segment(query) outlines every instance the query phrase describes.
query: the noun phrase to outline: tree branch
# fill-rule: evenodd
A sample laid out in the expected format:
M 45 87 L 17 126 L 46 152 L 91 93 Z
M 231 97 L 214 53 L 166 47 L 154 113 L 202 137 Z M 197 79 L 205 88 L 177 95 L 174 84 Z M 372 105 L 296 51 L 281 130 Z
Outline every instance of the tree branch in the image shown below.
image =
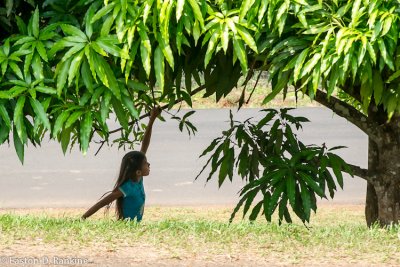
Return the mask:
M 129 127 L 130 126 L 146 117 L 150 116 L 150 112 L 148 112 L 140 116 L 138 120 L 134 120 L 128 123 Z M 204 89 L 205 89 L 205 85 L 202 85 L 197 88 L 190 93 L 190 96 L 192 96 L 198 93 Z M 120 128 L 110 131 L 109 134 L 110 134 L 123 130 L 123 127 L 120 127 Z M 183 101 L 185 99 L 181 98 L 176 100 L 175 100 L 174 104 L 176 104 Z M 161 107 L 162 111 L 163 110 L 167 108 L 168 108 L 169 104 L 167 104 Z
M 346 119 L 356 126 L 360 129 L 370 137 L 375 140 L 378 139 L 381 134 L 379 129 L 379 125 L 372 121 L 366 116 L 356 109 L 350 105 L 332 96 L 331 95 L 329 101 L 326 93 L 318 89 L 315 96 L 315 100 L 326 107 L 330 109 L 338 115 Z
M 130 126 L 143 119 L 149 116 L 150 116 L 150 112 L 148 112 L 140 116 L 138 120 L 134 120 L 128 123 L 129 127 Z M 198 93 L 207 87 L 204 86 L 206 85 L 202 85 L 195 89 L 196 90 L 191 91 L 190 96 L 192 96 Z M 97 143 L 101 144 L 99 148 L 95 154 L 95 156 L 97 155 L 107 140 L 103 140 Z M 122 127 L 109 131 L 109 134 L 112 134 L 123 130 L 123 127 Z M 181 102 L 185 99 L 181 98 L 178 98 L 180 99 L 175 100 L 174 104 L 176 104 Z M 169 104 L 167 104 L 163 106 L 160 108 L 163 110 L 168 108 Z
M 350 164 L 346 164 L 352 169 L 353 176 L 354 175 L 363 179 L 367 181 L 371 182 L 372 178 L 371 180 L 368 169 L 364 169 L 358 166 Z

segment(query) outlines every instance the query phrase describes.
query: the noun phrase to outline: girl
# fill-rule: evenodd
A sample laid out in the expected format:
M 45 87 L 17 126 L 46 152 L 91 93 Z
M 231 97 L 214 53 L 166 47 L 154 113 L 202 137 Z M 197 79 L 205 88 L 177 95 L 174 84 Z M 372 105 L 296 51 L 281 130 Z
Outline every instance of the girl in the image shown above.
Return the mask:
M 156 107 L 151 110 L 149 123 L 145 131 L 140 152 L 138 151 L 133 151 L 129 152 L 123 157 L 118 178 L 113 190 L 109 195 L 99 201 L 82 215 L 82 219 L 86 219 L 103 207 L 108 205 L 107 209 L 115 199 L 116 201 L 116 214 L 118 219 L 132 219 L 136 218 L 138 222 L 142 220 L 144 210 L 145 198 L 145 194 L 143 184 L 143 176 L 148 176 L 150 171 L 150 164 L 147 160 L 145 154 L 148 148 L 150 142 L 152 127 L 155 120 L 161 111 L 160 107 Z

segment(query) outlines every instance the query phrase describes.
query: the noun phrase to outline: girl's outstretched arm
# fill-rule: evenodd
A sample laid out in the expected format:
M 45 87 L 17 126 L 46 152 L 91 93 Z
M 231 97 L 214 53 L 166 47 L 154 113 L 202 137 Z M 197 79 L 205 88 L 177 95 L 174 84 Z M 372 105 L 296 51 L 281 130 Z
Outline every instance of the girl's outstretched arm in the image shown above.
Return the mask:
M 161 108 L 158 106 L 152 109 L 150 113 L 150 117 L 149 122 L 145 131 L 142 143 L 141 149 L 140 151 L 145 154 L 146 154 L 148 148 L 150 143 L 152 128 L 154 122 L 157 117 L 161 112 Z
M 123 196 L 122 192 L 118 189 L 116 190 L 115 190 L 107 196 L 99 201 L 94 205 L 84 214 L 83 214 L 81 218 L 84 219 L 88 218 L 89 217 L 98 211 L 98 210 L 106 205 L 107 205 L 118 198 Z

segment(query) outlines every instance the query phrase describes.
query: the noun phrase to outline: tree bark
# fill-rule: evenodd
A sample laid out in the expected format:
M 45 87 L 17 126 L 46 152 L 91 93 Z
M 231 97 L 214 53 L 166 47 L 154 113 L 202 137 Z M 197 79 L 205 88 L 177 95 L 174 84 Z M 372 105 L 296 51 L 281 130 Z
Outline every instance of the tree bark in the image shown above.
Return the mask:
M 366 201 L 365 208 L 365 215 L 368 228 L 369 227 L 371 227 L 374 223 L 378 222 L 378 201 L 376 193 L 374 187 L 372 183 L 368 182 L 367 185 Z
M 392 224 L 398 224 L 400 221 L 400 183 L 397 179 L 393 179 L 389 182 L 383 181 L 382 183 L 381 181 L 374 185 L 375 190 L 378 201 L 378 220 L 381 226 L 388 226 Z
M 367 185 L 366 200 L 365 207 L 365 211 L 366 221 L 369 228 L 371 226 L 378 221 L 378 201 L 374 187 L 374 185 L 370 182 L 368 182 Z M 368 144 L 368 169 L 372 171 L 376 171 L 377 164 L 378 160 L 378 147 L 376 143 L 370 138 L 369 137 Z
M 368 166 L 370 177 L 367 188 L 367 192 L 365 212 L 368 227 L 377 222 L 382 226 L 387 226 L 392 224 L 396 224 L 400 222 L 400 147 L 396 139 L 400 134 L 396 127 L 385 127 L 386 133 L 376 140 L 369 139 L 368 160 Z

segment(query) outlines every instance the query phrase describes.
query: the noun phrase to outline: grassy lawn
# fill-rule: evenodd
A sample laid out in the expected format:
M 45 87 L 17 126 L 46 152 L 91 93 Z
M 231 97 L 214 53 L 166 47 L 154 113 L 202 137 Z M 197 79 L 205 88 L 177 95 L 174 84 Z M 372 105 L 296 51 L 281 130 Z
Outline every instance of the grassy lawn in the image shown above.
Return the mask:
M 134 266 L 157 264 L 161 263 L 169 265 L 190 264 L 196 266 L 229 264 L 256 265 L 282 264 L 297 265 L 345 265 L 349 264 L 387 266 L 400 265 L 400 228 L 382 229 L 376 228 L 368 229 L 365 224 L 363 214 L 363 206 L 322 205 L 307 228 L 298 221 L 291 225 L 285 224 L 279 226 L 275 223 L 267 223 L 261 218 L 252 224 L 241 218 L 240 214 L 230 226 L 228 221 L 232 207 L 146 207 L 144 219 L 140 224 L 133 222 L 114 221 L 112 211 L 107 216 L 101 212 L 85 221 L 78 220 L 84 209 L 38 209 L 0 210 L 0 249 L 3 255 L 36 256 L 49 255 L 87 257 L 92 264 L 111 263 L 126 264 Z

